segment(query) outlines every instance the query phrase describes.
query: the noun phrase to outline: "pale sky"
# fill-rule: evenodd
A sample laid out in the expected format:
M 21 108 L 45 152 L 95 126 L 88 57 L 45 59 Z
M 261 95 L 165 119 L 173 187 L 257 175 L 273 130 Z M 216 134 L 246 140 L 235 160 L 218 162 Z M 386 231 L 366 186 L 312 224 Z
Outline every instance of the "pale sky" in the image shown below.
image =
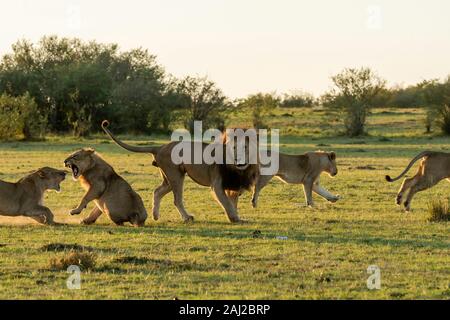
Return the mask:
M 206 75 L 213 80 L 231 97 L 241 97 L 251 93 L 275 91 L 281 93 L 293 90 L 305 90 L 319 95 L 331 86 L 330 76 L 347 67 L 369 66 L 373 68 L 391 84 L 412 84 L 430 78 L 445 78 L 450 72 L 450 0 L 308 0 L 130 0 L 126 1 L 52 0 L 2 0 L 0 4 L 0 55 L 10 51 L 10 45 L 20 38 L 36 41 L 43 35 L 75 36 L 87 40 L 118 43 L 123 50 L 140 47 L 149 49 L 168 72 L 176 76 L 195 75 Z

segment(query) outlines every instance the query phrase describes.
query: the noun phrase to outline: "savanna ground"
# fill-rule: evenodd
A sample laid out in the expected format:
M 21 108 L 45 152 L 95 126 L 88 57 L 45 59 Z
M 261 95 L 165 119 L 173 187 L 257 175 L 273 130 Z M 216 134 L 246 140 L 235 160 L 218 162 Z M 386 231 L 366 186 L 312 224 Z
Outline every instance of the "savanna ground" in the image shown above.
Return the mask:
M 241 198 L 239 215 L 250 223 L 231 225 L 207 188 L 200 187 L 188 179 L 185 188 L 185 206 L 197 218 L 193 224 L 183 224 L 168 194 L 163 200 L 160 221 L 148 220 L 145 228 L 116 227 L 104 216 L 93 226 L 82 226 L 77 223 L 88 211 L 73 217 L 68 214 L 84 194 L 80 185 L 69 178 L 63 184 L 63 193 L 47 193 L 45 202 L 55 212 L 56 220 L 69 225 L 56 227 L 41 226 L 25 218 L 0 218 L 0 299 L 92 299 L 96 298 L 169 299 L 312 299 L 412 299 L 417 298 L 450 299 L 450 226 L 449 222 L 427 223 L 427 204 L 432 198 L 448 198 L 449 185 L 445 181 L 430 190 L 418 194 L 413 201 L 413 213 L 406 214 L 393 203 L 401 182 L 390 184 L 384 181 L 385 173 L 396 177 L 415 154 L 425 149 L 450 150 L 449 138 L 423 134 L 424 112 L 414 109 L 377 109 L 369 118 L 368 136 L 355 139 L 336 136 L 338 129 L 332 119 L 324 120 L 322 111 L 280 109 L 268 119 L 272 128 L 281 128 L 281 150 L 293 154 L 316 149 L 337 151 L 339 173 L 336 178 L 322 177 L 322 185 L 343 197 L 337 204 L 330 204 L 315 196 L 316 209 L 306 208 L 301 186 L 284 185 L 276 179 L 262 191 L 258 209 L 252 209 L 249 193 Z M 86 140 L 52 137 L 45 142 L 26 143 L 20 142 L 1 143 L 0 179 L 14 181 L 39 166 L 62 167 L 62 162 L 69 153 L 78 148 L 92 146 L 126 178 L 142 196 L 150 213 L 152 191 L 161 182 L 157 169 L 151 166 L 151 157 L 127 152 L 117 147 L 102 135 Z M 64 255 L 58 246 L 53 250 L 43 250 L 44 246 L 53 244 L 86 246 L 96 257 L 96 266 L 90 270 L 82 270 L 82 290 L 66 289 L 67 272 L 50 270 L 50 259 Z M 381 290 L 367 289 L 367 267 L 377 265 L 381 271 Z M 150 141 L 150 137 L 124 137 L 131 142 L 142 144 Z M 247 125 L 249 120 L 235 120 L 233 125 Z M 151 137 L 155 143 L 168 140 L 161 137 Z M 415 172 L 417 164 L 409 175 Z

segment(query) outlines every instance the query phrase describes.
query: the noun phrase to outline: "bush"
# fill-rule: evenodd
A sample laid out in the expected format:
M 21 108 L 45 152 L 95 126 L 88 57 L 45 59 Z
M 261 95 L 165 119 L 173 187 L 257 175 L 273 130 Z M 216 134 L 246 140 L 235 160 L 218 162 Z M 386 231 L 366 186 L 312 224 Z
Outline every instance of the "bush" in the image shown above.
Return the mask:
M 28 93 L 18 97 L 14 97 L 4 94 L 0 96 L 0 139 L 13 139 L 20 136 L 26 140 L 41 138 L 44 136 L 47 122 L 45 116 L 41 115 L 33 98 L 32 99 Z
M 227 112 L 229 112 L 231 105 L 227 98 L 214 82 L 209 80 L 205 77 L 193 77 L 187 76 L 178 82 L 175 90 L 178 95 L 178 108 L 183 111 L 184 126 L 192 133 L 194 129 L 194 121 L 202 121 L 203 131 L 212 128 L 223 129 L 225 123 Z
M 432 200 L 428 205 L 428 214 L 429 212 L 428 221 L 431 222 L 435 222 L 450 221 L 450 214 L 449 205 L 450 201 L 448 199 L 447 201 L 441 200 Z
M 280 104 L 280 107 L 285 108 L 297 108 L 310 107 L 314 106 L 315 102 L 314 96 L 311 94 L 304 92 L 300 91 L 289 95 L 290 94 L 285 94 Z
M 385 81 L 368 68 L 353 69 L 345 69 L 340 73 L 332 77 L 333 82 L 335 87 L 329 92 L 322 96 L 322 104 L 331 111 L 336 110 L 342 116 L 346 130 L 346 134 L 351 137 L 363 135 L 367 117 L 370 110 L 377 102 L 377 97 L 385 88 Z
M 447 134 L 445 135 L 450 135 L 450 106 L 448 105 L 444 105 L 439 111 L 439 117 L 440 115 L 438 122 L 443 133 Z
M 259 129 L 266 129 L 267 127 L 266 123 L 264 122 L 264 118 L 269 115 L 269 112 L 278 107 L 281 101 L 274 94 L 268 93 L 257 93 L 259 94 L 250 95 L 245 99 L 239 103 L 239 107 L 247 110 L 251 113 L 252 117 L 252 124 L 254 128 Z

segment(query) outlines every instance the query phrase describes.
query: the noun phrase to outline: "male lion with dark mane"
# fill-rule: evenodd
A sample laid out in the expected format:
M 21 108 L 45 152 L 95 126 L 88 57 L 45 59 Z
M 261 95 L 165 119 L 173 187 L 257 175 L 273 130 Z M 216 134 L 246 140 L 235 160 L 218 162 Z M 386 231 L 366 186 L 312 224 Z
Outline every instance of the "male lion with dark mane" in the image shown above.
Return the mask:
M 158 220 L 160 216 L 160 203 L 162 198 L 170 192 L 174 194 L 174 203 L 181 217 L 185 222 L 193 221 L 194 217 L 186 211 L 183 201 L 183 187 L 185 175 L 187 175 L 199 185 L 211 188 L 216 199 L 222 207 L 227 215 L 230 222 L 236 223 L 241 221 L 237 209 L 237 203 L 239 195 L 244 191 L 250 189 L 254 184 L 259 173 L 259 168 L 257 164 L 241 163 L 236 157 L 233 164 L 224 163 L 220 164 L 216 163 L 208 164 L 204 162 L 197 164 L 193 161 L 176 164 L 172 159 L 172 151 L 176 146 L 190 148 L 190 150 L 201 150 L 202 152 L 208 147 L 214 145 L 201 142 L 179 141 L 171 142 L 165 145 L 144 147 L 132 146 L 121 141 L 117 137 L 112 134 L 108 128 L 109 122 L 105 120 L 102 124 L 102 128 L 110 138 L 123 148 L 132 152 L 152 154 L 154 158 L 153 165 L 159 168 L 163 181 L 155 190 L 153 196 L 153 216 L 154 220 Z M 220 144 L 224 151 L 223 154 L 226 155 L 226 144 Z

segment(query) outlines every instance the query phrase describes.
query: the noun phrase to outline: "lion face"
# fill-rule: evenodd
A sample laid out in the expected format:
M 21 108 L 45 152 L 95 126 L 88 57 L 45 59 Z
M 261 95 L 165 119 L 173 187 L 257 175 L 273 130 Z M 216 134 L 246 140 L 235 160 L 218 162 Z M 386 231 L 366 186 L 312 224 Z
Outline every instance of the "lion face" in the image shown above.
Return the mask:
M 244 135 L 245 130 L 239 129 L 243 131 L 241 136 L 231 136 L 225 133 L 223 136 L 223 143 L 225 143 L 227 155 L 227 159 L 232 159 L 231 164 L 228 160 L 227 165 L 228 167 L 243 171 L 250 167 L 250 166 L 258 163 L 258 155 L 257 136 L 255 133 L 254 137 Z M 228 129 L 231 130 L 236 130 L 234 129 Z
M 335 152 L 328 152 L 330 153 L 325 153 L 323 159 L 324 161 L 323 166 L 324 171 L 328 173 L 331 177 L 333 177 L 337 175 L 338 171 L 336 163 L 336 156 Z
M 47 167 L 43 167 L 45 168 L 40 168 L 36 173 L 39 180 L 46 190 L 54 190 L 60 193 L 61 189 L 60 183 L 61 184 L 63 180 L 64 181 L 67 173 L 64 171 L 51 168 Z
M 94 165 L 94 160 L 93 162 L 92 156 L 96 151 L 92 149 L 82 149 L 75 152 L 68 157 L 64 162 L 65 167 L 70 168 L 72 172 L 72 176 L 74 180 L 76 180 Z

